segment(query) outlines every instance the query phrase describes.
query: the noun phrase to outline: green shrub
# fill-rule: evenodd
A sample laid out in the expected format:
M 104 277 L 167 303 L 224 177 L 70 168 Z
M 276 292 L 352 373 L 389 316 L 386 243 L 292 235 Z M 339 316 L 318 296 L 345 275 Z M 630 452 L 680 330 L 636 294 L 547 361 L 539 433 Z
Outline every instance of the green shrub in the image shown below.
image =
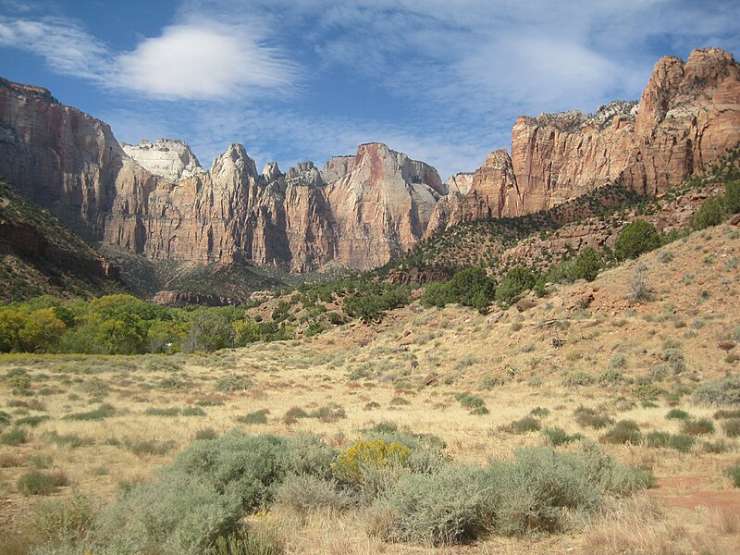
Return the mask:
M 740 212 L 740 180 L 734 180 L 725 182 L 725 193 L 724 197 L 726 209 L 728 213 L 732 214 Z
M 723 197 L 719 197 L 711 198 L 705 200 L 692 218 L 692 225 L 693 229 L 698 230 L 704 229 L 708 227 L 718 225 L 725 219 L 727 212 Z
M 557 427 L 548 427 L 541 431 L 551 445 L 556 446 L 564 445 L 576 441 L 580 440 L 584 437 L 580 434 L 569 434 L 561 428 Z
M 366 480 L 366 471 L 375 468 L 394 466 L 403 466 L 407 463 L 412 451 L 409 447 L 397 441 L 389 442 L 382 439 L 368 439 L 357 441 L 347 449 L 339 453 L 333 468 L 334 474 L 341 481 L 351 484 L 360 484 Z
M 481 415 L 488 414 L 488 410 L 483 399 L 467 392 L 456 394 L 456 398 L 462 406 L 468 409 L 472 415 Z
M 336 482 L 308 474 L 288 475 L 276 489 L 275 500 L 279 504 L 299 512 L 307 512 L 311 510 L 320 508 L 338 510 L 343 510 L 352 505 L 353 499 L 349 493 L 341 490 Z
M 593 281 L 597 276 L 603 265 L 601 256 L 591 247 L 587 247 L 578 254 L 569 267 L 568 276 L 571 280 L 584 279 L 588 281 Z
M 733 418 L 725 420 L 722 424 L 722 428 L 725 434 L 729 437 L 733 438 L 740 437 L 740 418 Z
M 534 287 L 537 277 L 531 270 L 523 267 L 516 267 L 508 271 L 495 292 L 495 298 L 497 302 L 503 305 L 510 305 L 521 293 Z
M 61 471 L 47 472 L 33 470 L 24 474 L 18 479 L 17 484 L 18 491 L 25 496 L 36 495 L 48 495 L 55 492 L 60 487 L 68 485 L 69 481 L 65 474 Z
M 333 456 L 332 450 L 317 440 L 301 437 L 289 440 L 267 435 L 252 436 L 231 432 L 214 439 L 197 441 L 179 455 L 172 464 L 162 469 L 154 481 L 133 486 L 114 504 L 102 513 L 97 522 L 95 538 L 97 543 L 118 554 L 131 554 L 149 552 L 190 555 L 206 553 L 215 548 L 220 538 L 228 538 L 239 532 L 241 517 L 271 501 L 275 487 L 289 473 L 300 473 L 318 469 L 323 473 L 329 472 L 327 458 Z
M 447 304 L 456 303 L 483 311 L 493 301 L 496 284 L 494 280 L 488 276 L 482 268 L 472 267 L 457 271 L 447 283 L 432 283 L 427 286 L 422 297 L 422 303 L 429 306 L 443 307 Z
M 616 241 L 614 251 L 617 259 L 622 260 L 630 258 L 636 258 L 642 254 L 658 248 L 661 244 L 661 237 L 655 226 L 643 220 L 637 220 L 625 226 L 619 234 Z
M 425 306 L 442 308 L 448 304 L 456 302 L 448 283 L 433 282 L 427 285 L 422 296 L 422 302 Z
M 510 535 L 562 530 L 568 519 L 567 515 L 575 512 L 587 515 L 599 509 L 605 495 L 625 495 L 652 485 L 653 479 L 648 473 L 619 465 L 592 444 L 575 453 L 559 453 L 549 448 L 520 449 L 513 460 L 495 460 L 483 469 L 448 465 L 436 473 L 403 475 L 373 506 L 371 512 L 371 531 L 389 541 L 418 543 L 433 545 L 461 543 L 472 540 L 489 531 Z
M 638 424 L 631 420 L 621 420 L 614 425 L 609 431 L 600 438 L 601 441 L 605 443 L 616 444 L 624 444 L 628 443 L 634 445 L 639 444 L 642 440 L 642 436 Z
M 462 467 L 449 467 L 435 474 L 411 474 L 402 476 L 389 492 L 375 503 L 371 510 L 371 530 L 386 541 L 417 543 L 429 545 L 438 545 L 462 543 L 477 538 L 485 529 L 492 515 L 487 514 L 485 490 L 481 486 L 480 471 Z
M 706 382 L 699 386 L 693 393 L 693 397 L 696 402 L 715 405 L 740 405 L 740 376 L 735 375 L 711 382 Z
M 684 421 L 682 425 L 682 432 L 691 435 L 702 435 L 714 433 L 715 429 L 714 423 L 709 419 L 703 418 L 701 419 L 689 419 Z
M 677 408 L 673 408 L 667 413 L 665 417 L 667 419 L 671 419 L 686 420 L 690 419 L 689 413 L 683 410 Z

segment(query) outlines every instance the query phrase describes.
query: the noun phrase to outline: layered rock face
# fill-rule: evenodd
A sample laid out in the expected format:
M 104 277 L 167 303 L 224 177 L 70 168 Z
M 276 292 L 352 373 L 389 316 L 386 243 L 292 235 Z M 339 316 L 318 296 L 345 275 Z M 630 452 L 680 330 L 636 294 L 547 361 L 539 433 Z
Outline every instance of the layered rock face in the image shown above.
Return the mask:
M 688 177 L 704 172 L 728 150 L 740 142 L 740 67 L 730 54 L 720 49 L 693 50 L 686 63 L 674 57 L 665 57 L 657 62 L 639 103 L 616 101 L 602 107 L 592 116 L 571 112 L 519 118 L 513 126 L 511 156 L 508 162 L 504 153 L 494 153 L 475 174 L 470 191 L 461 198 L 453 197 L 437 206 L 428 235 L 461 221 L 478 219 L 488 213 L 493 217 L 523 215 L 556 206 L 606 184 L 619 181 L 643 194 L 656 195 L 680 183 Z
M 53 213 L 88 239 L 122 247 L 154 259 L 201 263 L 246 261 L 302 273 L 335 263 L 363 270 L 379 266 L 408 250 L 424 237 L 462 221 L 517 216 L 557 206 L 601 186 L 620 181 L 644 194 L 656 194 L 707 168 L 740 139 L 740 69 L 730 54 L 717 49 L 695 50 L 686 62 L 668 57 L 659 61 L 639 102 L 613 102 L 589 117 L 579 112 L 519 118 L 513 128 L 511 154 L 501 150 L 492 153 L 474 174 L 456 174 L 445 184 L 433 168 L 377 143 L 360 145 L 355 155 L 331 158 L 321 170 L 308 161 L 283 173 L 275 162 L 267 164 L 260 174 L 242 145 L 232 145 L 205 171 L 185 143 L 166 139 L 138 145 L 119 145 L 106 124 L 55 100 L 47 90 L 0 80 L 0 173 L 16 190 Z
M 154 259 L 199 263 L 248 261 L 298 272 L 319 269 L 332 262 L 360 269 L 372 268 L 411 248 L 423 235 L 436 201 L 448 191 L 433 168 L 379 144 L 360 145 L 356 155 L 331 159 L 321 171 L 308 161 L 282 174 L 276 163 L 268 163 L 260 174 L 242 145 L 233 144 L 214 161 L 209 171 L 205 171 L 185 143 L 164 139 L 151 143 L 119 146 L 107 125 L 75 109 L 61 105 L 46 90 L 0 80 L 0 172 L 21 194 L 49 209 L 89 239 L 121 247 Z

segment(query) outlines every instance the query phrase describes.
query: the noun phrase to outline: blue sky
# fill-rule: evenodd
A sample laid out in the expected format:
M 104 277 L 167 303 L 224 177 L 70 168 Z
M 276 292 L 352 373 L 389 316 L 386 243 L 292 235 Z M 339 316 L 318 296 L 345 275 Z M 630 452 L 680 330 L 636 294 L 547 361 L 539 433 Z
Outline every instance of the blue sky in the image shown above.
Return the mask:
M 574 109 L 589 112 L 611 99 L 637 99 L 656 60 L 664 54 L 685 57 L 695 47 L 720 46 L 736 54 L 740 46 L 739 1 L 640 0 L 547 2 L 539 0 L 242 0 L 126 1 L 0 0 L 0 76 L 47 87 L 58 98 L 110 123 L 119 140 L 129 142 L 166 136 L 186 140 L 205 166 L 231 142 L 242 142 L 259 165 L 276 159 L 284 170 L 295 162 L 309 159 L 321 163 L 332 155 L 353 153 L 360 142 L 380 141 L 436 166 L 444 177 L 456 171 L 474 171 L 492 149 L 510 146 L 510 129 L 517 115 Z

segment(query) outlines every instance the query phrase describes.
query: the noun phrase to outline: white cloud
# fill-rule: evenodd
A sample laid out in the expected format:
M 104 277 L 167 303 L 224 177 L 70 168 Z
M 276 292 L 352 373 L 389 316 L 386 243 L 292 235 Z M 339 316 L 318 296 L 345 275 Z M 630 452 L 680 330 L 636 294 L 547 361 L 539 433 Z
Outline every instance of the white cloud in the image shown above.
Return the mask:
M 44 58 L 49 66 L 58 73 L 74 75 L 89 79 L 99 80 L 107 65 L 106 57 L 107 51 L 104 45 L 86 32 L 82 28 L 66 19 L 49 17 L 40 19 L 9 18 L 0 16 L 0 46 L 20 49 L 29 51 Z
M 294 81 L 297 73 L 295 66 L 287 61 L 275 50 L 261 45 L 258 34 L 246 27 L 201 21 L 167 27 L 159 37 L 145 39 L 131 52 L 119 56 L 114 60 L 115 85 L 152 96 L 177 99 L 217 99 L 250 94 L 254 89 L 287 88 Z
M 29 51 L 44 58 L 51 71 L 91 80 L 104 87 L 126 90 L 156 98 L 187 100 L 212 100 L 238 96 L 245 97 L 270 89 L 274 92 L 290 92 L 298 78 L 298 69 L 274 48 L 265 45 L 255 26 L 216 23 L 203 18 L 164 28 L 159 36 L 143 39 L 131 52 L 115 53 L 73 21 L 63 18 L 10 18 L 0 16 L 0 46 Z

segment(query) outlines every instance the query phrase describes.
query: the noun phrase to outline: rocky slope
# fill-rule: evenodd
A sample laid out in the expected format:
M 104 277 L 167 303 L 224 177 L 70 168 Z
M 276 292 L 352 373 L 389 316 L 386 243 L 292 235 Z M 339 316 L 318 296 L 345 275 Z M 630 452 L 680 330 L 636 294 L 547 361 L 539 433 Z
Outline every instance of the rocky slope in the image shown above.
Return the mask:
M 7 302 L 44 294 L 53 294 L 59 296 L 89 296 L 123 289 L 118 269 L 73 233 L 69 231 L 55 218 L 18 195 L 8 186 L 0 180 L 0 287 L 0 300 Z
M 740 67 L 730 54 L 720 49 L 701 49 L 693 51 L 686 62 L 674 57 L 663 57 L 655 66 L 639 103 L 617 101 L 602 107 L 593 116 L 572 112 L 519 118 L 513 127 L 511 155 L 503 151 L 493 152 L 474 176 L 470 191 L 465 195 L 451 195 L 436 207 L 427 236 L 463 221 L 470 221 L 486 217 L 518 216 L 554 207 L 608 183 L 620 182 L 642 194 L 655 195 L 682 182 L 685 178 L 702 173 L 740 140 Z
M 638 104 L 615 101 L 589 116 L 577 112 L 518 119 L 512 131 L 512 152 L 494 151 L 474 174 L 456 174 L 445 184 L 433 168 L 377 143 L 360 145 L 355 155 L 331 158 L 321 170 L 308 161 L 284 173 L 272 162 L 260 173 L 242 145 L 233 144 L 205 171 L 185 143 L 171 140 L 120 146 L 106 124 L 55 100 L 47 90 L 0 80 L 0 172 L 26 197 L 50 211 L 89 240 L 130 251 L 154 260 L 200 265 L 250 263 L 299 273 L 339 265 L 363 270 L 379 266 L 411 249 L 419 240 L 464 221 L 525 215 L 557 206 L 616 181 L 640 193 L 655 195 L 702 171 L 740 138 L 740 68 L 729 53 L 716 49 L 694 51 L 686 63 L 673 57 L 660 59 Z

